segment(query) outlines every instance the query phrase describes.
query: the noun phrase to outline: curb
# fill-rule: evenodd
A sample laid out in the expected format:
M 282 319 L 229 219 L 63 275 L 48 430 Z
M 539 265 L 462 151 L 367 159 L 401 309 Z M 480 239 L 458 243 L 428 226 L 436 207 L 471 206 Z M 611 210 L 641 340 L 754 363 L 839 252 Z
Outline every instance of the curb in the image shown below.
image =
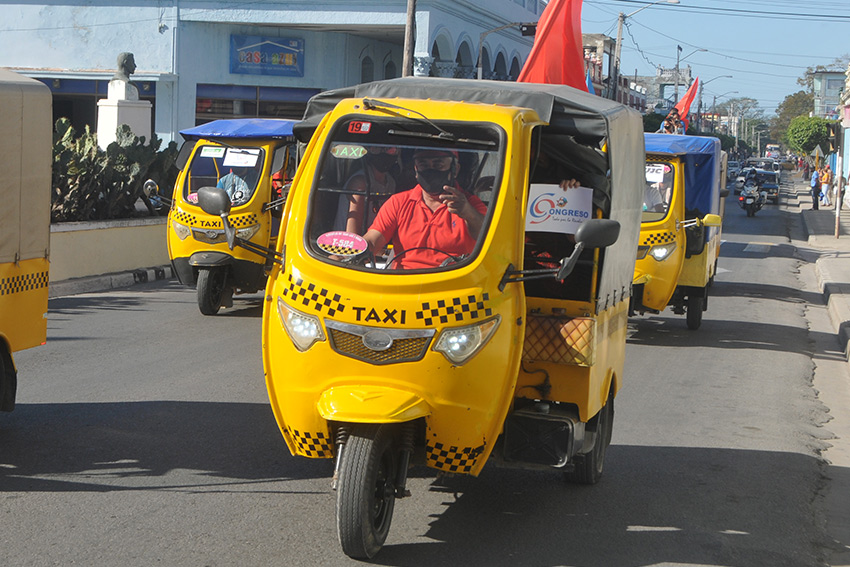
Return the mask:
M 838 337 L 840 346 L 846 360 L 850 354 L 849 346 L 850 340 L 850 302 L 848 298 L 850 294 L 850 283 L 840 282 L 834 275 L 836 266 L 846 270 L 847 259 L 826 256 L 819 258 L 816 262 L 816 269 L 818 285 L 823 295 L 828 311 L 829 317 Z
M 53 298 L 84 293 L 95 292 L 127 287 L 141 283 L 175 278 L 170 265 L 144 268 L 131 271 L 106 274 L 95 276 L 76 278 L 49 283 L 48 298 Z

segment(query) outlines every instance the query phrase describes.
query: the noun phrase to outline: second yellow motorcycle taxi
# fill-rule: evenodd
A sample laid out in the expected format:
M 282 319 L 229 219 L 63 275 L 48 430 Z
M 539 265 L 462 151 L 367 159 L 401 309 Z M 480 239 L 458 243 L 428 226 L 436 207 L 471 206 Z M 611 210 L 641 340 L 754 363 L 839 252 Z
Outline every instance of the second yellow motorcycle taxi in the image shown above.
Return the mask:
M 636 266 L 634 275 L 631 313 L 659 312 L 670 304 L 675 314 L 686 314 L 687 327 L 692 330 L 698 329 L 708 305 L 708 290 L 717 269 L 721 230 L 722 197 L 727 194 L 721 174 L 722 154 L 717 138 L 666 134 L 645 134 L 646 160 L 644 201 Z
M 296 121 L 277 119 L 232 119 L 214 121 L 180 132 L 186 141 L 181 148 L 177 161 L 180 172 L 175 185 L 168 218 L 167 244 L 173 269 L 180 283 L 196 287 L 199 310 L 205 315 L 214 315 L 224 306 L 231 306 L 233 293 L 253 293 L 264 288 L 270 264 L 266 257 L 246 249 L 228 249 L 221 218 L 204 213 L 198 204 L 198 189 L 205 186 L 216 186 L 225 190 L 231 200 L 233 210 L 229 221 L 243 241 L 257 244 L 265 248 L 275 248 L 287 188 L 283 187 L 293 177 L 295 168 L 295 139 L 291 130 Z
M 409 466 L 420 463 L 447 474 L 478 475 L 489 460 L 501 465 L 562 471 L 568 481 L 591 484 L 599 481 L 613 426 L 613 402 L 623 382 L 628 303 L 639 230 L 644 154 L 641 117 L 630 108 L 565 86 L 404 77 L 320 94 L 312 100 L 295 135 L 308 142 L 284 212 L 285 228 L 266 290 L 263 320 L 263 357 L 270 402 L 287 446 L 294 455 L 335 460 L 337 532 L 345 555 L 372 558 L 386 542 L 396 499 L 407 496 L 406 481 Z M 218 188 L 201 189 L 200 205 L 228 222 L 229 198 Z M 346 221 L 373 216 L 373 220 L 353 226 Z M 574 180 L 582 186 L 564 189 L 561 182 Z

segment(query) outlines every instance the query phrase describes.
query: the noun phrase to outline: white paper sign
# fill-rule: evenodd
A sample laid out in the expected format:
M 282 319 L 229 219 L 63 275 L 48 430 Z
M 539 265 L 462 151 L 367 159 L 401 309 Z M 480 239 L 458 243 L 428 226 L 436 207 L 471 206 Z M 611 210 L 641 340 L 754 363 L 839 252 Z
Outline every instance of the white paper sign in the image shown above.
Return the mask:
M 571 188 L 564 190 L 555 184 L 530 184 L 529 201 L 526 217 L 526 231 L 548 232 L 570 234 L 574 234 L 580 225 L 586 220 L 591 218 L 593 189 L 585 187 Z
M 663 181 L 664 177 L 664 164 L 646 164 L 646 182 L 651 183 L 655 183 Z
M 229 148 L 226 154 L 223 162 L 223 166 L 230 167 L 254 167 L 258 160 L 260 153 L 260 149 L 239 149 Z

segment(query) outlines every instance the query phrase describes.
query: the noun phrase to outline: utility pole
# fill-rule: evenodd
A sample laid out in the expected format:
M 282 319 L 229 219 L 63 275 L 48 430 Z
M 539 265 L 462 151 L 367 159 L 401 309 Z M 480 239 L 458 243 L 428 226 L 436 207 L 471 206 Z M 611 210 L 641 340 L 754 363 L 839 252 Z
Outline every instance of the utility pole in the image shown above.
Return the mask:
M 677 57 L 675 71 L 675 79 L 674 102 L 674 106 L 678 103 L 679 97 L 678 95 L 679 89 L 680 78 L 679 77 L 680 55 L 682 51 L 682 47 L 679 45 L 677 45 Z
M 620 12 L 618 17 L 617 40 L 616 38 L 614 60 L 613 84 L 611 90 L 611 100 L 617 100 L 619 88 L 621 45 L 622 47 L 622 35 L 623 27 L 626 16 L 623 12 Z
M 407 0 L 407 14 L 404 41 L 403 67 L 402 74 L 403 77 L 408 77 L 413 75 L 413 57 L 415 46 L 415 22 L 416 0 Z

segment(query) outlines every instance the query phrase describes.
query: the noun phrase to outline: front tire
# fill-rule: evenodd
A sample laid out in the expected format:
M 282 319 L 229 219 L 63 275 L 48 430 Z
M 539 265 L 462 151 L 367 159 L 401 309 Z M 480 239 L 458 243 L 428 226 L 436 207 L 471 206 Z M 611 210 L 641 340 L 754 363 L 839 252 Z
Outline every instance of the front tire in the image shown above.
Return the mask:
M 197 298 L 199 309 L 202 314 L 211 316 L 217 314 L 222 304 L 226 286 L 227 274 L 226 270 L 218 268 L 206 268 L 199 270 L 198 274 L 197 289 Z
M 350 557 L 357 559 L 371 559 L 381 550 L 389 531 L 395 503 L 395 482 L 397 470 L 396 450 L 393 441 L 392 429 L 385 425 L 364 425 L 356 428 L 351 434 L 343 447 L 340 459 L 336 506 L 338 536 L 343 552 Z
M 595 418 L 596 422 L 596 438 L 593 449 L 589 453 L 576 455 L 573 459 L 573 470 L 564 472 L 565 480 L 572 483 L 589 485 L 596 484 L 601 478 L 603 471 L 605 455 L 610 444 L 612 434 L 614 413 L 614 397 L 609 397 L 606 404 L 602 407 Z

